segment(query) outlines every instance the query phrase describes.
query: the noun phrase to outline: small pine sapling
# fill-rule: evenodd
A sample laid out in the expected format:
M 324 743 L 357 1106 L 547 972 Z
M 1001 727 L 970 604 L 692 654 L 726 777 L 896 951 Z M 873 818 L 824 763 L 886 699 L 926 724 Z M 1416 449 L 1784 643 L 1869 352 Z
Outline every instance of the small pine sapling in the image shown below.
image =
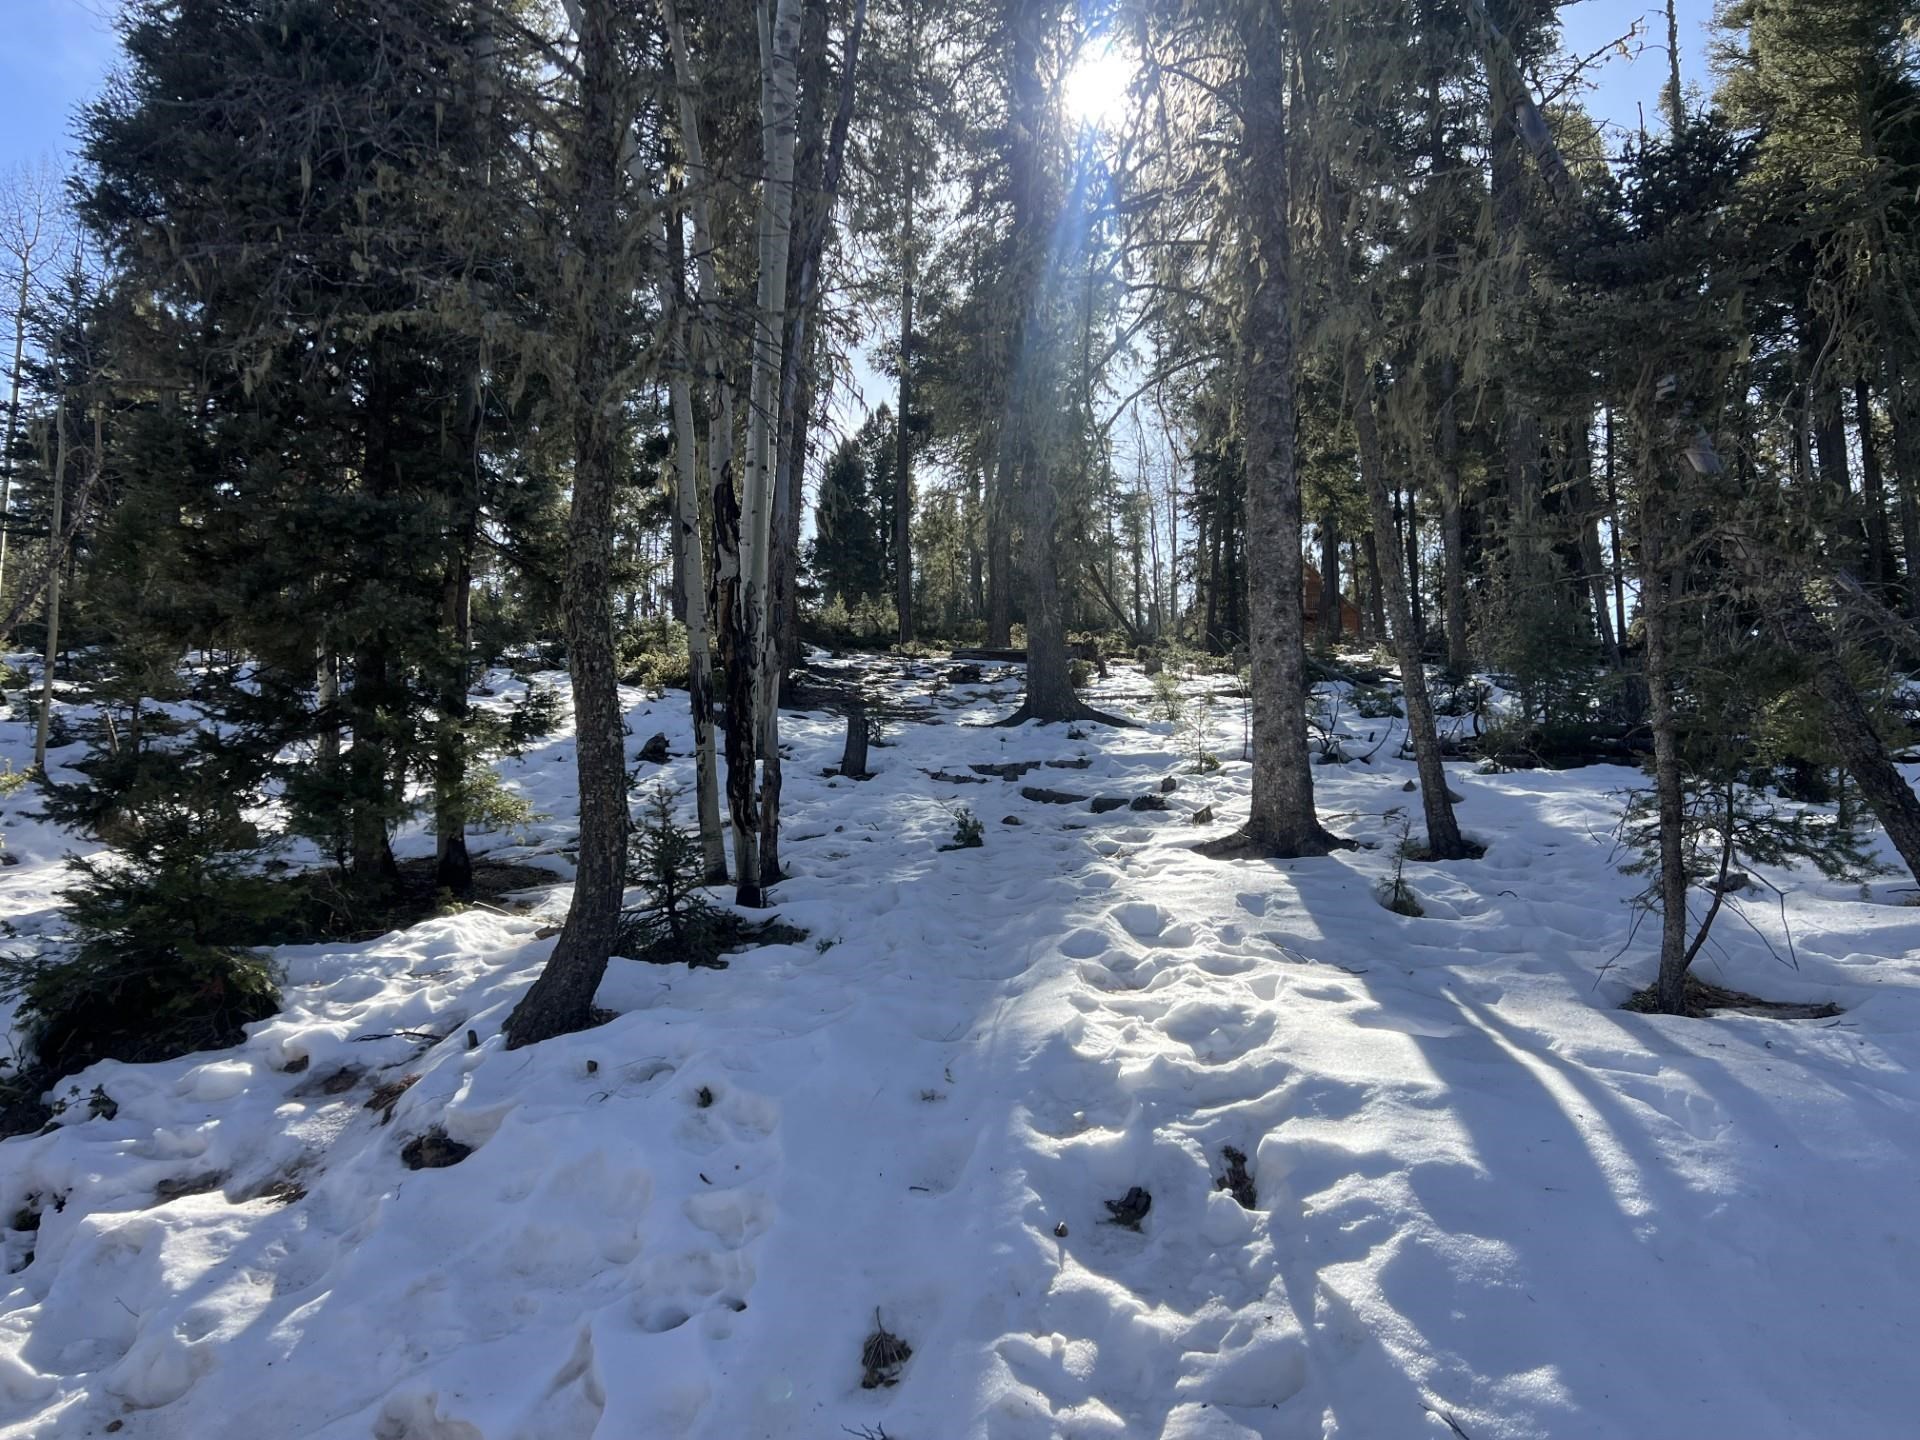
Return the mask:
M 1188 755 L 1190 773 L 1205 774 L 1219 771 L 1221 761 L 1209 747 L 1215 703 L 1214 696 L 1210 692 L 1202 696 L 1196 714 L 1192 715 L 1184 729 L 1184 738 Z
M 629 833 L 629 880 L 646 894 L 646 903 L 623 912 L 617 952 L 638 961 L 663 964 L 685 963 L 691 967 L 727 968 L 723 955 L 752 945 L 794 943 L 806 939 L 805 933 L 774 918 L 752 923 L 708 900 L 704 884 L 704 853 L 696 832 L 676 823 L 677 794 L 662 784 L 653 791 Z
M 1728 775 L 1710 778 L 1690 774 L 1683 778 L 1682 857 L 1689 886 L 1705 896 L 1705 908 L 1684 954 L 1684 965 L 1690 968 L 1724 907 L 1740 908 L 1739 894 L 1750 882 L 1774 888 L 1751 870 L 1756 865 L 1780 866 L 1806 860 L 1829 880 L 1852 880 L 1887 872 L 1870 854 L 1859 817 L 1824 814 L 1819 809 L 1778 804 L 1762 790 Z M 1649 884 L 1630 903 L 1649 914 L 1658 913 L 1660 853 L 1657 791 L 1639 790 L 1628 793 L 1619 833 L 1620 843 L 1633 857 L 1620 867 L 1624 874 L 1648 877 Z
M 1178 724 L 1184 715 L 1185 707 L 1181 676 L 1170 664 L 1152 677 L 1153 704 L 1160 716 L 1169 723 Z
M 648 947 L 662 943 L 684 944 L 694 930 L 707 928 L 715 909 L 703 894 L 704 856 L 698 836 L 675 821 L 675 793 L 663 785 L 654 789 L 629 834 L 629 879 L 648 894 L 648 906 L 629 914 L 632 919 L 630 934 Z
M 1410 918 L 1419 918 L 1425 913 L 1414 891 L 1405 878 L 1405 867 L 1414 850 L 1411 838 L 1411 817 L 1402 814 L 1399 837 L 1394 849 L 1394 867 L 1391 875 L 1380 882 L 1378 893 L 1382 905 L 1397 914 Z
M 983 847 L 984 842 L 984 825 L 968 807 L 961 806 L 954 812 L 955 824 L 952 841 L 940 848 L 944 851 Z

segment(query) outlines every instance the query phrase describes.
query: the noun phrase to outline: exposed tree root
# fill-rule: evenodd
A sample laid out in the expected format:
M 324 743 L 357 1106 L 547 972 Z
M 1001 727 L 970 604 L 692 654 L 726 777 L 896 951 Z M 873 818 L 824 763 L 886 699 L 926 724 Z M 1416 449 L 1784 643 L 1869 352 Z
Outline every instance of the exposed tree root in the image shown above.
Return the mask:
M 1224 859 L 1284 859 L 1322 856 L 1339 851 L 1357 848 L 1356 842 L 1334 835 L 1315 824 L 1310 834 L 1298 843 L 1286 844 L 1267 834 L 1245 827 L 1228 835 L 1195 845 L 1196 852 L 1209 858 Z
M 1034 717 L 1029 703 L 1023 703 L 1012 715 L 994 723 L 994 728 L 1011 728 L 1037 718 L 1042 723 L 1056 723 L 1062 719 L 1070 723 L 1084 721 L 1101 724 L 1115 728 L 1138 728 L 1136 722 L 1106 713 L 1081 704 L 1076 704 L 1073 713 L 1059 717 Z

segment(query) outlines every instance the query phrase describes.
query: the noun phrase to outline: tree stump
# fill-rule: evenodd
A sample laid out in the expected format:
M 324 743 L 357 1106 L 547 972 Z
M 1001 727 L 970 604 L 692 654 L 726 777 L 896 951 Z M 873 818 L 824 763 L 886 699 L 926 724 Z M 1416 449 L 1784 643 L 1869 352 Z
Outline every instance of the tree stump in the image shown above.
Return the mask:
M 845 746 L 839 768 L 840 774 L 848 778 L 859 779 L 870 778 L 867 768 L 867 754 L 870 730 L 868 716 L 863 706 L 853 706 L 848 709 Z

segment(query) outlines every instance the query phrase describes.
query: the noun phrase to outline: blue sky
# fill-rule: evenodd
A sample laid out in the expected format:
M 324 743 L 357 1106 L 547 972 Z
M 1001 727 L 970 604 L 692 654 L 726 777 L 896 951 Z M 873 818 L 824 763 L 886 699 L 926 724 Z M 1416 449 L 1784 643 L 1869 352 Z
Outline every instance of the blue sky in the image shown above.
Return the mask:
M 1561 14 L 1566 50 L 1584 56 L 1626 33 L 1636 17 L 1643 19 L 1642 50 L 1632 61 L 1613 57 L 1597 77 L 1600 86 L 1587 98 L 1590 109 L 1607 124 L 1637 131 L 1642 105 L 1649 129 L 1661 129 L 1660 93 L 1668 75 L 1667 34 L 1664 0 L 1657 7 L 1648 0 L 1578 0 L 1564 6 Z M 1689 89 L 1711 90 L 1706 54 L 1713 5 L 1710 0 L 1680 0 L 1677 9 L 1681 41 L 1683 80 Z
M 111 0 L 0 0 L 5 16 L 0 21 L 0 172 L 49 154 L 57 157 L 70 148 L 70 121 L 73 109 L 96 93 L 115 56 L 117 42 L 108 18 L 115 8 Z
M 70 117 L 75 107 L 93 95 L 113 62 L 116 44 L 109 19 L 115 0 L 4 0 L 0 48 L 0 170 L 70 147 Z M 1657 103 L 1666 67 L 1664 14 L 1645 4 L 1649 48 L 1637 61 L 1611 60 L 1590 103 L 1608 121 L 1631 128 L 1637 125 L 1638 104 L 1645 103 L 1650 119 L 1657 123 Z M 1642 6 L 1634 0 L 1576 0 L 1562 10 L 1569 49 L 1587 53 L 1623 32 Z M 1712 0 L 1681 0 L 1683 49 L 1689 81 L 1705 85 L 1704 39 Z

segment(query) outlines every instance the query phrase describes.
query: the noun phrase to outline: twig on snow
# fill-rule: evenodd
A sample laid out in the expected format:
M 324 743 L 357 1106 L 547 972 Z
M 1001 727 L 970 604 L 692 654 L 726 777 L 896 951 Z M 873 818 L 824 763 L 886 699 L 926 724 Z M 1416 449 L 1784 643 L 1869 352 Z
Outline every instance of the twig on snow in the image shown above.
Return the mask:
M 1458 1423 L 1453 1416 L 1445 1411 L 1423 1403 L 1422 1407 L 1425 1412 L 1433 1415 L 1443 1420 L 1454 1434 L 1462 1440 L 1471 1440 L 1470 1436 Z

